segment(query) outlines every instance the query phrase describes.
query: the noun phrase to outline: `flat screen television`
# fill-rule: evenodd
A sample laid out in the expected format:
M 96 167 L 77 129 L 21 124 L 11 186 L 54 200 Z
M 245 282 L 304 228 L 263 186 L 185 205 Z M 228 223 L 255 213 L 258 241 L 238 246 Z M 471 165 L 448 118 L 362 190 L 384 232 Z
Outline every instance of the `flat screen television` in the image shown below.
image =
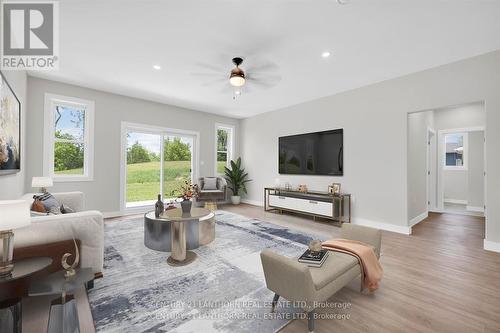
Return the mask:
M 333 130 L 311 133 L 281 137 L 279 139 L 279 174 L 318 175 L 343 176 L 343 128 Z

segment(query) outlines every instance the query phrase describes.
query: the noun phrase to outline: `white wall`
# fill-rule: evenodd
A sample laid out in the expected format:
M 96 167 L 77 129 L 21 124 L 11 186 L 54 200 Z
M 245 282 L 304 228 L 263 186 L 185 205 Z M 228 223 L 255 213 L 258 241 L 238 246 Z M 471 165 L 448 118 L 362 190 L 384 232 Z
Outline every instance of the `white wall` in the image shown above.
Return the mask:
M 260 204 L 263 200 L 263 187 L 273 185 L 277 174 L 277 137 L 284 135 L 337 128 L 344 128 L 344 161 L 345 177 L 281 176 L 281 180 L 295 184 L 303 183 L 314 189 L 326 190 L 328 184 L 334 181 L 341 182 L 344 191 L 354 194 L 353 213 L 356 221 L 368 220 L 392 225 L 402 230 L 408 227 L 407 194 L 407 113 L 423 110 L 430 110 L 477 101 L 485 101 L 486 111 L 487 142 L 500 142 L 500 74 L 500 51 L 491 53 L 354 90 L 289 107 L 243 120 L 241 124 L 241 150 L 244 163 L 253 181 L 248 185 L 249 193 L 247 199 Z M 488 152 L 487 165 L 489 183 L 487 189 L 489 205 L 486 232 L 488 240 L 500 243 L 500 151 L 493 146 Z
M 433 111 L 410 113 L 408 116 L 408 189 L 408 218 L 410 221 L 419 216 L 426 213 L 428 208 L 427 201 L 427 154 L 428 128 L 434 129 L 434 115 Z
M 100 210 L 104 212 L 118 212 L 120 208 L 120 175 L 121 121 L 185 130 L 196 131 L 200 133 L 200 164 L 199 172 L 200 176 L 211 175 L 215 174 L 215 123 L 223 123 L 235 126 L 235 152 L 238 156 L 238 139 L 239 135 L 238 120 L 220 116 L 142 100 L 61 83 L 29 77 L 28 84 L 29 117 L 27 127 L 29 134 L 27 141 L 27 149 L 29 160 L 27 167 L 25 192 L 32 192 L 30 185 L 30 177 L 43 175 L 43 131 L 44 97 L 45 93 L 49 93 L 80 98 L 95 101 L 94 158 L 94 181 L 85 182 L 58 183 L 50 190 L 54 192 L 80 190 L 85 193 L 87 208 Z
M 3 71 L 4 76 L 14 91 L 21 103 L 21 170 L 19 173 L 8 175 L 4 175 L 0 176 L 0 200 L 11 199 L 18 199 L 24 192 L 24 184 L 26 168 L 29 165 L 26 160 L 26 136 L 27 100 L 26 96 L 27 82 L 27 76 L 25 71 Z

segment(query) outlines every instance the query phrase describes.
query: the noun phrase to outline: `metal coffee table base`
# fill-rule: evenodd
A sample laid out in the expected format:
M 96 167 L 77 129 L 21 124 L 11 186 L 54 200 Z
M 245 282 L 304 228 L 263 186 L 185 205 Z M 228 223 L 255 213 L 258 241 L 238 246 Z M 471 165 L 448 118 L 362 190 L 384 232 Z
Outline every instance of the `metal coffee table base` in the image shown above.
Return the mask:
M 22 333 L 22 320 L 21 316 L 22 310 L 21 299 L 12 300 L 0 303 L 0 332 L 5 332 Z
M 169 256 L 167 260 L 167 263 L 171 266 L 182 266 L 187 265 L 191 263 L 197 258 L 197 254 L 194 252 L 190 251 L 186 251 L 186 257 L 185 259 L 181 261 L 173 259 L 172 256 Z
M 79 333 L 79 322 L 77 309 L 75 300 L 73 295 L 66 295 L 65 299 L 60 298 L 55 300 L 51 303 L 47 332 L 50 333 Z

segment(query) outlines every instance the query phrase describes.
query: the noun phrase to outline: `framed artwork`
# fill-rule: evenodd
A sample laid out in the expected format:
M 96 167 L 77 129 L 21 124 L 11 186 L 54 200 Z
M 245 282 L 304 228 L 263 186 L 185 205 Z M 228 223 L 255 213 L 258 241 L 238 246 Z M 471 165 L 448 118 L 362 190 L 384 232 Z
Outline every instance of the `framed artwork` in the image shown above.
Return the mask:
M 331 194 L 338 194 L 340 193 L 341 185 L 340 183 L 333 183 L 333 184 L 328 186 L 328 192 Z
M 0 175 L 10 174 L 19 172 L 21 167 L 21 104 L 11 87 L 2 73 L 0 72 L 1 79 L 0 82 Z

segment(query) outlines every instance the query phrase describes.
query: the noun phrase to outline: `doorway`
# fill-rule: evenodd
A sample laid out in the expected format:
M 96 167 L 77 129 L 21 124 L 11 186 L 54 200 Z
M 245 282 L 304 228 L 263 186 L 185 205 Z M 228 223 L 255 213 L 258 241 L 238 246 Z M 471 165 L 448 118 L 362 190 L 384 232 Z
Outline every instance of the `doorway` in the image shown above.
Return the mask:
M 486 136 L 485 125 L 486 114 L 484 102 L 475 102 L 467 104 L 417 112 L 408 114 L 407 171 L 407 205 L 408 223 L 410 227 L 419 223 L 427 218 L 430 212 L 459 214 L 477 216 L 486 216 Z
M 197 149 L 199 134 L 195 132 L 136 124 L 124 123 L 122 127 L 122 136 L 121 207 L 122 211 L 141 210 L 147 207 L 151 208 L 157 200 L 159 194 L 163 200 L 172 200 L 177 197 L 177 189 L 186 181 L 194 182 L 197 176 Z
M 441 210 L 445 212 L 475 216 L 484 216 L 485 200 L 485 142 L 484 127 L 472 127 L 470 128 L 448 129 L 439 131 L 439 136 L 440 146 L 438 150 L 440 162 L 440 175 L 439 198 L 441 205 Z

